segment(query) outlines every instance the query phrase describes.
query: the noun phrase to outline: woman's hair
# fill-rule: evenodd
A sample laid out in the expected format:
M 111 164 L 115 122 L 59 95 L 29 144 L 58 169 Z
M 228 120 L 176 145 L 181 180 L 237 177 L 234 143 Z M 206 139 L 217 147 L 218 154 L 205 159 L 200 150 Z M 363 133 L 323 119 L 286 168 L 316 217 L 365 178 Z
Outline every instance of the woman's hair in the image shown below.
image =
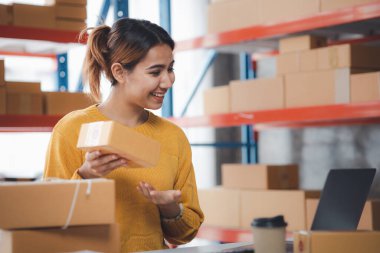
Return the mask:
M 101 74 L 104 73 L 107 79 L 111 81 L 112 85 L 117 83 L 111 72 L 111 67 L 113 63 L 120 63 L 127 71 L 132 71 L 137 64 L 143 59 L 151 48 L 160 44 L 166 44 L 173 50 L 175 45 L 174 41 L 166 31 L 161 27 L 155 24 L 145 20 L 139 20 L 128 18 L 123 18 L 118 20 L 110 27 L 106 25 L 102 25 L 92 28 L 87 28 L 81 32 L 80 41 L 86 36 L 88 31 L 91 30 L 91 32 L 88 36 L 87 45 L 88 46 L 83 70 L 84 74 L 84 80 L 89 81 L 91 95 L 96 101 L 100 101 L 100 82 Z

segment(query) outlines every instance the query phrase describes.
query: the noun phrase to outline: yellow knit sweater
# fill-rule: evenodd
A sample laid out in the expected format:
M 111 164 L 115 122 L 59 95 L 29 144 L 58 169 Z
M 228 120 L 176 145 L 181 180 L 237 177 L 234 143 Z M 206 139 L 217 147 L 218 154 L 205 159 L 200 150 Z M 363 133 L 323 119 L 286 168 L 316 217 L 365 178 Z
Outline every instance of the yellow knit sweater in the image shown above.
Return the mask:
M 160 159 L 157 167 L 149 168 L 132 168 L 120 167 L 108 174 L 106 178 L 115 180 L 116 188 L 116 219 L 120 226 L 121 238 L 121 252 L 152 250 L 167 248 L 164 242 L 164 238 L 169 242 L 175 244 L 183 244 L 194 238 L 204 218 L 203 214 L 199 206 L 194 171 L 191 159 L 191 148 L 185 135 L 181 129 L 172 123 L 149 112 L 149 117 L 146 122 L 132 129 L 158 141 L 161 143 Z M 44 177 L 57 177 L 67 179 L 81 179 L 76 170 L 84 163 L 86 153 L 76 148 L 80 127 L 84 123 L 110 120 L 98 110 L 97 106 L 93 105 L 85 109 L 72 112 L 61 119 L 54 128 L 47 153 Z M 181 201 L 184 207 L 182 219 L 166 221 L 161 220 L 158 208 L 137 191 L 136 187 L 141 180 L 149 183 L 158 190 L 180 190 L 182 194 Z

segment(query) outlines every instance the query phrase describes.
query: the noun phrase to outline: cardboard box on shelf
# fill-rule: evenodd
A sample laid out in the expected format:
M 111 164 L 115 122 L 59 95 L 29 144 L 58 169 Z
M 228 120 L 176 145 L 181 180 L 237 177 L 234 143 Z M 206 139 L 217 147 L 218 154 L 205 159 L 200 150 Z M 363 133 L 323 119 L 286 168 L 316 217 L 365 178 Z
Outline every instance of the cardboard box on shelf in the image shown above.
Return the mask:
M 258 13 L 260 16 L 260 23 L 265 24 L 276 22 L 281 22 L 287 20 L 291 20 L 299 18 L 306 17 L 319 13 L 320 6 L 319 0 L 289 0 L 285 1 L 271 0 L 258 0 Z
M 380 72 L 370 72 L 372 73 L 357 74 L 351 75 L 350 84 L 351 88 L 350 97 L 350 102 L 353 103 L 363 102 L 376 101 L 380 100 Z
M 285 99 L 287 108 L 294 107 L 298 107 L 313 106 L 334 104 L 345 103 L 349 103 L 350 89 L 350 69 L 346 68 L 341 69 L 311 72 L 308 72 L 292 74 L 287 74 L 285 77 Z
M 241 222 L 240 227 L 249 229 L 251 223 L 254 218 L 265 217 L 272 217 L 278 215 L 284 215 L 285 220 L 289 225 L 285 228 L 290 231 L 306 229 L 306 209 L 305 207 L 307 198 L 319 198 L 320 192 L 296 190 L 241 190 Z
M 155 167 L 159 161 L 160 157 L 160 144 L 159 142 L 140 133 L 128 127 L 113 121 L 99 121 L 97 122 L 83 124 L 80 130 L 77 147 L 84 150 L 101 150 L 108 153 L 114 153 L 126 158 L 129 162 L 129 167 Z
M 304 51 L 316 48 L 324 47 L 328 44 L 326 38 L 318 36 L 310 35 L 302 35 L 304 36 L 299 36 L 280 39 L 279 42 L 279 50 L 280 54 L 291 52 L 295 52 Z
M 231 30 L 243 28 L 259 24 L 258 0 L 234 0 L 232 1 L 219 1 L 212 3 L 208 6 L 208 33 L 216 33 L 223 32 Z
M 78 252 L 84 250 L 90 250 L 96 252 L 111 252 L 113 253 L 120 252 L 120 238 L 118 224 L 113 224 L 111 225 L 104 225 L 82 226 L 70 227 L 66 229 L 57 228 L 53 228 L 22 230 L 0 230 L 0 252 L 5 253 L 40 253 L 63 252 Z
M 285 104 L 284 99 L 284 82 L 282 77 L 275 77 L 277 78 L 259 79 L 244 81 L 231 81 L 230 85 L 231 101 L 231 112 L 239 112 L 261 110 L 279 109 L 284 108 Z
M 358 225 L 358 230 L 380 230 L 380 200 L 368 200 L 365 205 Z M 307 229 L 310 229 L 316 212 L 319 201 L 319 199 L 307 199 L 306 202 L 306 217 Z
M 0 184 L 0 218 L 0 228 L 5 229 L 28 228 L 53 227 L 64 226 L 67 222 L 71 226 L 78 225 L 112 224 L 115 220 L 115 188 L 113 180 L 99 179 L 95 180 L 68 180 L 33 182 L 5 182 Z M 75 202 L 75 208 L 72 213 L 71 220 L 68 220 L 71 207 Z
M 308 50 L 300 52 L 299 57 L 299 68 L 300 72 L 317 71 L 318 69 L 318 54 L 316 49 L 314 50 Z
M 6 114 L 6 90 L 4 86 L 0 86 L 0 115 L 2 114 Z
M 276 58 L 276 68 L 277 76 L 280 76 L 286 74 L 292 73 L 296 73 L 300 72 L 301 66 L 300 62 L 301 56 L 301 52 L 288 52 L 290 53 L 285 53 L 277 55 Z
M 355 5 L 368 3 L 375 2 L 377 1 L 375 0 L 321 0 L 320 7 L 321 5 L 321 11 L 330 11 L 339 9 L 347 7 L 351 7 Z
M 76 31 L 80 31 L 86 28 L 87 26 L 86 22 L 85 21 L 81 21 L 65 19 L 56 19 L 56 28 L 59 30 Z
M 277 165 L 255 164 L 222 164 L 222 185 L 227 188 L 252 189 L 297 189 L 299 181 L 298 170 L 298 165 Z
M 5 64 L 4 60 L 0 60 L 0 86 L 2 86 L 6 84 L 5 79 Z
M 206 89 L 203 94 L 204 102 L 204 112 L 206 115 L 217 114 L 229 113 L 231 111 L 230 108 L 230 89 L 229 85 L 224 85 L 222 86 L 218 86 Z
M 228 189 L 217 187 L 218 188 L 206 189 L 198 189 L 199 200 L 200 206 L 205 216 L 204 224 L 214 226 L 229 228 L 239 228 L 240 224 L 240 191 L 236 189 Z
M 57 5 L 56 8 L 56 17 L 64 19 L 72 19 L 81 21 L 85 21 L 87 17 L 87 11 L 86 6 L 66 5 Z
M 13 4 L 13 24 L 16 26 L 30 27 L 39 28 L 55 28 L 55 6 L 42 6 L 22 4 Z
M 380 231 L 298 231 L 294 233 L 294 253 L 355 253 L 359 252 L 372 253 L 378 253 L 380 248 Z
M 0 4 L 0 25 L 11 25 L 13 22 L 13 14 L 12 5 L 10 5 Z
M 43 114 L 43 98 L 41 90 L 41 86 L 40 83 L 24 82 L 6 82 L 6 102 L 7 114 L 27 114 L 31 115 L 32 114 L 39 115 Z
M 373 57 L 373 55 L 380 55 L 380 47 L 357 45 L 344 44 L 342 45 L 330 46 L 328 47 L 317 49 L 317 55 L 318 69 L 323 70 L 340 68 L 375 69 L 373 70 L 380 69 L 380 59 L 377 57 Z
M 88 94 L 83 93 L 61 92 L 44 92 L 44 113 L 50 115 L 64 115 L 72 111 L 85 108 L 95 103 L 91 99 Z
M 87 5 L 87 0 L 55 0 L 56 5 Z

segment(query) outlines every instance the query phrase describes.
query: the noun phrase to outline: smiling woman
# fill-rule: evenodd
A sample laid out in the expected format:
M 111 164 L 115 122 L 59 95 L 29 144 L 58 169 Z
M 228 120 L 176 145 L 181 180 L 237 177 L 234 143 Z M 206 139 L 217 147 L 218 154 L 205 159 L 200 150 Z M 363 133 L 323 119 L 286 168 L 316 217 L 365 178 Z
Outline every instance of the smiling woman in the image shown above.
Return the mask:
M 151 250 L 167 248 L 164 239 L 173 244 L 182 244 L 188 242 L 194 238 L 204 218 L 199 206 L 190 145 L 183 131 L 172 123 L 151 113 L 147 109 L 159 109 L 162 105 L 165 94 L 173 85 L 175 78 L 173 70 L 174 61 L 173 56 L 174 42 L 165 30 L 149 21 L 124 18 L 119 20 L 111 27 L 104 25 L 92 29 L 88 39 L 88 47 L 86 56 L 85 75 L 89 81 L 90 89 L 94 98 L 100 101 L 100 77 L 103 73 L 112 85 L 111 93 L 104 102 L 66 115 L 54 128 L 48 149 L 44 176 L 71 179 L 84 179 L 104 177 L 116 180 L 116 217 L 121 230 L 121 252 Z M 128 161 L 114 154 L 104 154 L 100 151 L 84 152 L 76 148 L 80 127 L 84 123 L 112 120 L 120 123 L 148 137 L 160 141 L 160 158 L 157 166 L 150 168 L 127 168 Z

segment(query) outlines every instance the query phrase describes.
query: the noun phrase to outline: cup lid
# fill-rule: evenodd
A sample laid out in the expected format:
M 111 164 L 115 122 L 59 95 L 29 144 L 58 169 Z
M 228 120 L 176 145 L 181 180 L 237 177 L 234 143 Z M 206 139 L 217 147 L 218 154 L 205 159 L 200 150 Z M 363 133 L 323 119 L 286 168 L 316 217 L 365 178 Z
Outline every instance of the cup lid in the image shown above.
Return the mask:
M 268 227 L 266 228 L 273 227 L 286 227 L 287 225 L 287 224 L 284 220 L 284 219 L 283 215 L 278 215 L 278 216 L 266 218 L 256 218 L 252 221 L 251 226 L 256 227 Z

